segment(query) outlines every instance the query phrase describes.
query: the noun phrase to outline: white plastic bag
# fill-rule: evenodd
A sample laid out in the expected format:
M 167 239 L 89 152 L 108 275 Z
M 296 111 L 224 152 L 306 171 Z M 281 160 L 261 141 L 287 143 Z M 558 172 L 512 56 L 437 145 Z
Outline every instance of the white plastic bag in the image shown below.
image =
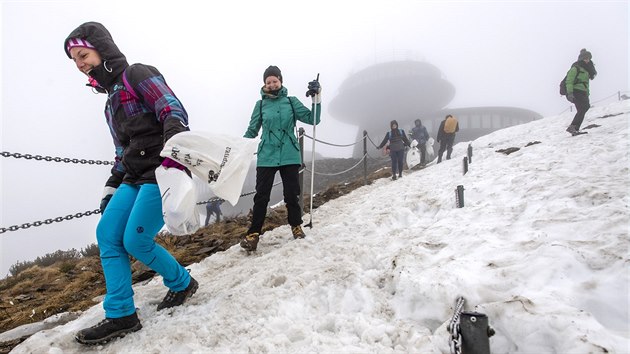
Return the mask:
M 160 165 L 155 172 L 162 199 L 162 209 L 164 221 L 169 232 L 174 235 L 187 235 L 196 232 L 200 226 L 200 218 L 196 206 L 196 194 L 194 184 L 191 178 L 183 171 L 176 168 L 166 168 Z
M 421 162 L 421 159 L 420 152 L 417 147 L 414 146 L 414 147 L 410 149 L 407 153 L 406 160 L 408 169 L 412 168 Z
M 434 139 L 433 138 L 429 138 L 426 144 L 425 143 L 426 161 L 431 161 L 434 159 L 435 155 L 433 147 L 434 143 Z
M 217 196 L 228 201 L 231 205 L 235 205 L 240 197 L 245 180 L 258 145 L 260 139 L 250 139 L 206 132 L 192 131 L 185 131 L 177 134 L 167 141 L 160 155 L 164 157 L 168 157 L 183 165 L 208 185 L 209 189 Z

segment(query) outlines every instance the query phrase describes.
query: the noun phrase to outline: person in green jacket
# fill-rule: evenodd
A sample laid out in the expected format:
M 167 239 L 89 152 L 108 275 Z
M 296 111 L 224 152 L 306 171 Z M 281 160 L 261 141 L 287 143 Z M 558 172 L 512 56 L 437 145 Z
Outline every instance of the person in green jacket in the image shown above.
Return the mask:
M 589 88 L 589 80 L 593 80 L 597 73 L 592 60 L 592 54 L 585 49 L 581 49 L 578 59 L 571 67 L 567 74 L 566 83 L 567 99 L 571 102 L 575 104 L 577 112 L 566 131 L 574 135 L 580 134 L 579 130 L 585 115 L 590 107 L 589 97 L 590 93 Z
M 307 124 L 319 124 L 320 120 L 321 87 L 318 81 L 309 81 L 307 95 L 313 97 L 313 106 L 317 105 L 317 117 L 294 96 L 288 96 L 288 89 L 282 85 L 283 78 L 280 69 L 276 66 L 270 66 L 264 71 L 263 78 L 264 84 L 260 92 L 262 97 L 255 105 L 248 128 L 244 135 L 245 138 L 256 138 L 262 126 L 261 140 L 258 147 L 257 158 L 256 181 L 252 221 L 247 233 L 240 242 L 240 246 L 247 251 L 255 251 L 257 246 L 264 222 L 276 172 L 280 172 L 283 186 L 284 201 L 287 209 L 288 220 L 295 240 L 306 236 L 301 228 L 302 218 L 299 203 L 300 188 L 299 183 L 299 170 L 302 163 L 299 145 L 294 132 L 297 120 Z

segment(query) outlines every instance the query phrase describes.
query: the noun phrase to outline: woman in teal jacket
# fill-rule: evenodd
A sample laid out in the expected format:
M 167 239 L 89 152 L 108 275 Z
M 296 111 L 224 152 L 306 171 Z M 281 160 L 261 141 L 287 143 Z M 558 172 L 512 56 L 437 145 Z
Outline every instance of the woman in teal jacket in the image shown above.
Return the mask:
M 585 49 L 581 49 L 578 59 L 571 67 L 567 74 L 566 80 L 567 98 L 569 101 L 575 104 L 577 113 L 575 115 L 570 125 L 566 130 L 573 135 L 580 134 L 579 130 L 585 115 L 590 107 L 589 94 L 590 96 L 589 86 L 590 80 L 594 79 L 597 73 L 594 66 L 591 53 Z
M 302 163 L 298 141 L 295 135 L 296 120 L 309 124 L 319 124 L 320 118 L 321 88 L 318 81 L 309 82 L 307 95 L 313 96 L 313 106 L 317 104 L 317 117 L 294 96 L 288 96 L 288 91 L 282 84 L 282 77 L 280 69 L 276 66 L 268 66 L 263 75 L 264 85 L 261 89 L 261 100 L 256 102 L 249 125 L 243 137 L 250 138 L 255 138 L 262 127 L 262 134 L 257 155 L 256 184 L 256 192 L 254 199 L 252 222 L 247 234 L 243 237 L 240 243 L 241 247 L 248 251 L 256 250 L 260 234 L 263 226 L 276 172 L 279 172 L 282 179 L 284 200 L 287 208 L 288 219 L 294 238 L 304 238 L 305 234 L 301 228 L 302 220 L 299 202 L 300 189 L 299 182 L 299 169 Z

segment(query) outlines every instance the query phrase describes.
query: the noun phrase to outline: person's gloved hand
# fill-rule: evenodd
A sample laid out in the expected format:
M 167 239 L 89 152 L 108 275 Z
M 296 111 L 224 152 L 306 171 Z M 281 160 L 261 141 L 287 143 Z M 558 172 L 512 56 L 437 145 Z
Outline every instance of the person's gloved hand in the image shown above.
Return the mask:
M 184 170 L 186 169 L 185 166 L 184 166 L 176 161 L 171 159 L 167 157 L 162 161 L 161 166 L 162 166 L 168 169 L 169 168 L 176 168 L 180 170 Z
M 321 86 L 319 82 L 320 81 L 315 80 L 308 83 L 308 90 L 306 93 L 307 98 L 308 96 L 312 97 L 313 103 L 318 104 L 316 103 L 321 103 Z
M 574 103 L 574 97 L 573 93 L 568 93 L 567 96 L 567 100 L 572 103 Z
M 104 212 L 109 202 L 113 195 L 116 190 L 116 188 L 108 186 L 107 185 L 104 189 L 102 197 L 100 204 L 100 210 L 101 214 Z

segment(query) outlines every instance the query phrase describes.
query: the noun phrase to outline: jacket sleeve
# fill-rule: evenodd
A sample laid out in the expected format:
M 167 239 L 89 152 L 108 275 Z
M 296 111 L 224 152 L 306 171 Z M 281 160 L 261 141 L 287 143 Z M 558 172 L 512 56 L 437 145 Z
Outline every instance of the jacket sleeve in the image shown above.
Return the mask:
M 317 117 L 313 118 L 313 113 L 315 106 L 315 104 L 312 105 L 312 109 L 310 110 L 304 106 L 300 100 L 293 96 L 288 97 L 293 107 L 296 116 L 295 119 L 300 121 L 304 123 L 313 125 L 314 120 L 316 122 L 315 125 L 317 125 L 320 123 L 321 113 L 321 103 L 317 103 Z
M 440 124 L 437 135 L 437 139 L 435 140 L 440 143 L 443 137 L 444 131 L 445 120 L 443 120 Z
M 262 111 L 261 107 L 262 103 L 262 100 L 259 100 L 255 105 L 255 106 L 250 119 L 249 125 L 243 137 L 248 138 L 255 138 L 258 134 L 262 125 Z
M 565 82 L 567 91 L 567 94 L 572 94 L 574 90 L 574 86 L 579 69 L 575 66 L 572 66 L 568 72 L 567 73 L 567 77 Z
M 114 153 L 114 163 L 111 169 L 111 174 L 106 182 L 105 186 L 108 187 L 118 188 L 122 182 L 126 173 L 122 160 L 125 148 L 129 142 L 129 138 L 116 132 L 116 131 L 113 125 L 113 120 L 108 118 L 108 114 L 106 109 L 106 122 L 109 127 L 110 133 L 112 137 L 115 150 Z
M 180 132 L 189 130 L 187 113 L 181 102 L 175 95 L 157 69 L 147 65 L 139 64 L 135 64 L 127 68 L 127 78 L 130 84 L 136 93 L 141 99 L 143 104 L 149 109 L 154 112 L 158 121 L 163 124 L 163 133 L 164 141 L 166 141 L 176 134 Z
M 408 139 L 404 130 L 402 130 L 402 138 L 405 145 L 406 146 L 410 146 L 410 141 Z
M 378 147 L 378 149 L 379 149 L 383 148 L 389 139 L 389 133 L 386 133 L 385 137 L 384 138 Z

